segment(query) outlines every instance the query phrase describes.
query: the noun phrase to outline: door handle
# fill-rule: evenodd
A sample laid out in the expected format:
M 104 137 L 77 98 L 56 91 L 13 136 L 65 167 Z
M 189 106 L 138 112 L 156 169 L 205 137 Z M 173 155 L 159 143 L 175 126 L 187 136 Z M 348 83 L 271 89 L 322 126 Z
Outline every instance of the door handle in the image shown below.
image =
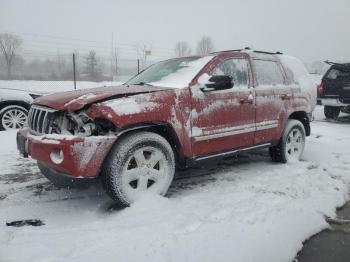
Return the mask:
M 240 104 L 253 104 L 254 100 L 254 96 L 252 94 L 249 94 L 248 98 L 247 96 L 247 99 L 242 98 L 239 100 Z
M 293 97 L 292 96 L 291 94 L 284 94 L 280 95 L 280 98 L 283 100 L 289 100 Z

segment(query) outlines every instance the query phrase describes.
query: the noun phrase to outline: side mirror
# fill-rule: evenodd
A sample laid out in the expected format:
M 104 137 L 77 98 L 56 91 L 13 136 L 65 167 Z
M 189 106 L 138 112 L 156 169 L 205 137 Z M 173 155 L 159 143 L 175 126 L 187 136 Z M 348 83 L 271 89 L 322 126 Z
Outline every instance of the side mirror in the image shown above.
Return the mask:
M 218 76 L 213 76 L 209 78 L 207 83 L 206 83 L 204 88 L 200 88 L 203 92 L 217 90 L 223 90 L 232 88 L 234 86 L 233 82 L 233 78 L 229 76 L 225 75 L 216 75 Z

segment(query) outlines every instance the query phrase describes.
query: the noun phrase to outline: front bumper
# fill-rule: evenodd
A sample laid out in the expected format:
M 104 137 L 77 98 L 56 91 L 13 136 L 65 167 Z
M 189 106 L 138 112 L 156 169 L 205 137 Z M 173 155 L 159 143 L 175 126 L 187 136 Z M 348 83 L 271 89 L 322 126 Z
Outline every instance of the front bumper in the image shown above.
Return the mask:
M 317 104 L 320 105 L 330 106 L 339 107 L 349 106 L 350 104 L 348 103 L 344 103 L 337 98 L 318 98 L 317 100 Z
M 28 128 L 23 128 L 17 132 L 17 148 L 24 157 L 32 156 L 30 157 L 43 163 L 49 167 L 68 176 L 79 178 L 90 178 L 97 177 L 103 162 L 117 138 L 116 136 L 101 136 L 81 137 L 58 135 L 47 135 L 37 136 L 31 135 Z

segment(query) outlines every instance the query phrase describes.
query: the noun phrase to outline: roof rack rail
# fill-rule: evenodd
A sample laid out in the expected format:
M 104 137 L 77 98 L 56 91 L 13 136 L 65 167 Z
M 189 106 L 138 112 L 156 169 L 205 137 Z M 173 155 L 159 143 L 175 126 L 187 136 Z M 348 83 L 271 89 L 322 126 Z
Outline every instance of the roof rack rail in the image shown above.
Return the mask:
M 228 50 L 216 51 L 209 54 L 214 54 L 226 52 L 239 52 L 243 50 L 244 49 L 237 49 L 233 50 Z
M 283 53 L 279 51 L 275 52 L 262 51 L 258 50 L 257 50 L 252 51 L 256 53 L 269 54 L 273 54 L 271 55 L 276 54 L 282 55 Z
M 213 52 L 210 54 L 214 54 L 226 52 L 240 52 L 246 50 L 250 50 L 256 53 L 269 54 L 274 55 L 272 54 L 277 54 L 282 55 L 283 53 L 279 51 L 275 52 L 261 51 L 257 50 L 253 50 L 253 49 L 249 47 L 245 47 L 244 49 L 239 49 L 229 50 L 225 50 Z

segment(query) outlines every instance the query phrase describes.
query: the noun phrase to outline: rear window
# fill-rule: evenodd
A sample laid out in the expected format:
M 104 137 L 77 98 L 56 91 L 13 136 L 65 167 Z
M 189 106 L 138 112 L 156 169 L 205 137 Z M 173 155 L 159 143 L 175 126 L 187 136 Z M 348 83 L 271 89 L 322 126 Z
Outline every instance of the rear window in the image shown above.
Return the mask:
M 284 70 L 285 68 L 286 75 L 288 79 L 288 83 L 291 84 L 295 83 L 296 84 L 301 84 L 305 82 L 305 81 L 309 82 L 311 79 L 310 75 L 307 70 L 304 64 L 298 59 L 294 57 L 286 55 L 281 55 L 279 57 L 283 65 Z
M 325 77 L 328 79 L 333 80 L 350 80 L 350 69 L 349 71 L 337 69 L 338 68 L 331 68 L 328 72 Z
M 282 71 L 278 63 L 273 61 L 265 60 L 253 60 L 255 70 L 256 78 L 259 86 L 260 85 L 273 85 L 284 84 L 284 79 Z

